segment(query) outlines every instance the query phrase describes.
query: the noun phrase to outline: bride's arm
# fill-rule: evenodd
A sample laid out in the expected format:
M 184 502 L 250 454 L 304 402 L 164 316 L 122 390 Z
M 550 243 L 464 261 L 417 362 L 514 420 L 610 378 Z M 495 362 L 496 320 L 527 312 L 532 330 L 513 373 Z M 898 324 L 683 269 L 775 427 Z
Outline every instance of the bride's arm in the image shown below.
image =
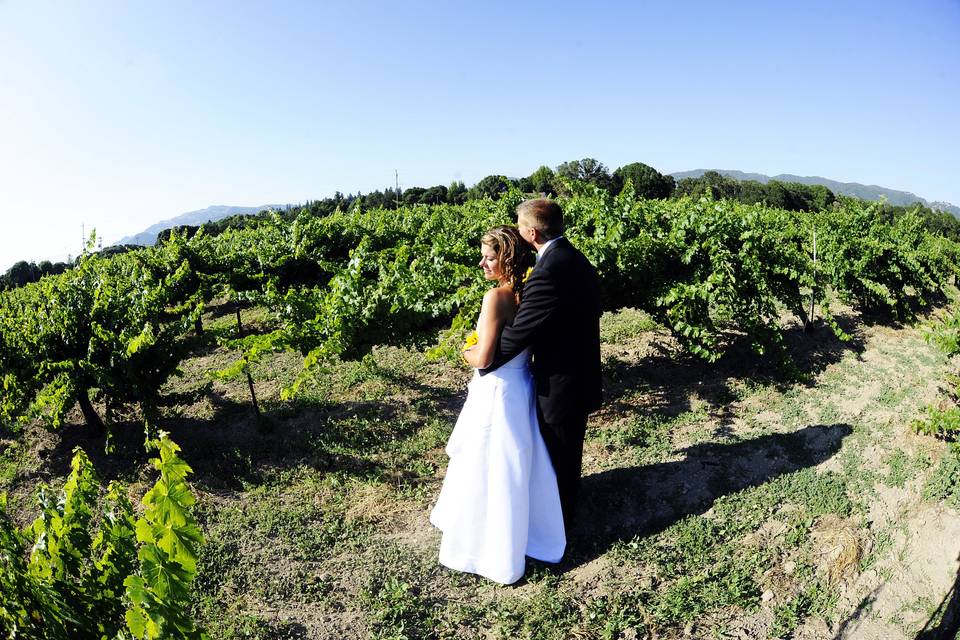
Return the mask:
M 494 359 L 501 330 L 506 322 L 510 309 L 510 305 L 515 305 L 513 294 L 508 289 L 496 288 L 486 292 L 484 296 L 477 328 L 478 340 L 477 344 L 463 352 L 463 356 L 470 366 L 481 369 L 490 366 Z

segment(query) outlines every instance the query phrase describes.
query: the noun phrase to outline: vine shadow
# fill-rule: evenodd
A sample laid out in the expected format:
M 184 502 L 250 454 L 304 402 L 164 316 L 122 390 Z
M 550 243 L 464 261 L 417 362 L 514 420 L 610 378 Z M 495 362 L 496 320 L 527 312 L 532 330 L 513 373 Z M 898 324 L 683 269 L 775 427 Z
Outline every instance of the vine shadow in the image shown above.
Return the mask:
M 615 415 L 636 414 L 639 409 L 632 399 L 638 395 L 644 396 L 640 414 L 672 418 L 692 408 L 691 399 L 694 395 L 705 404 L 709 413 L 725 425 L 732 419 L 732 404 L 738 397 L 737 385 L 746 382 L 782 390 L 798 383 L 810 387 L 814 386 L 816 376 L 851 353 L 859 355 L 865 350 L 865 336 L 854 314 L 838 315 L 836 320 L 841 329 L 851 337 L 846 341 L 838 339 L 829 327 L 821 323 L 808 333 L 800 323 L 792 323 L 783 333 L 786 350 L 793 363 L 793 372 L 786 370 L 773 359 L 756 355 L 745 336 L 734 340 L 722 358 L 714 364 L 677 354 L 674 348 L 664 341 L 655 341 L 649 345 L 650 353 L 635 361 L 609 356 L 603 366 L 604 402 L 603 412 Z
M 954 640 L 960 633 L 960 572 L 959 570 L 953 585 L 917 636 L 915 640 Z
M 566 570 L 587 563 L 605 553 L 618 543 L 657 534 L 687 516 L 703 514 L 720 497 L 761 485 L 779 476 L 817 465 L 831 457 L 840 449 L 843 439 L 853 431 L 848 423 L 813 425 L 791 433 L 767 435 L 731 444 L 708 443 L 695 445 L 683 450 L 683 460 L 599 472 L 582 478 L 576 523 L 569 535 L 570 549 L 559 569 Z
M 839 626 L 833 640 L 842 640 L 850 628 L 855 625 L 869 612 L 876 601 L 878 592 L 881 590 L 879 586 L 861 600 L 851 615 L 844 620 Z
M 237 401 L 214 389 L 205 388 L 204 400 L 209 401 L 210 413 L 204 416 L 167 414 L 158 424 L 182 449 L 181 455 L 194 469 L 190 482 L 208 492 L 219 494 L 241 491 L 298 466 L 360 478 L 387 477 L 398 482 L 415 481 L 411 474 L 378 462 L 370 454 L 394 441 L 412 438 L 427 420 L 439 418 L 452 425 L 463 399 L 460 390 L 426 384 L 413 376 L 378 369 L 375 373 L 391 386 L 391 394 L 383 399 L 339 401 L 304 398 L 265 406 L 260 417 L 255 414 L 249 401 Z M 48 470 L 55 478 L 68 475 L 74 447 L 84 448 L 104 482 L 119 478 L 132 483 L 153 454 L 144 449 L 144 425 L 134 410 L 114 422 L 110 443 L 114 451 L 107 453 L 104 435 L 92 435 L 89 429 L 74 420 L 60 429 L 53 448 L 44 453 L 49 459 Z M 172 394 L 164 404 L 175 405 L 182 394 Z

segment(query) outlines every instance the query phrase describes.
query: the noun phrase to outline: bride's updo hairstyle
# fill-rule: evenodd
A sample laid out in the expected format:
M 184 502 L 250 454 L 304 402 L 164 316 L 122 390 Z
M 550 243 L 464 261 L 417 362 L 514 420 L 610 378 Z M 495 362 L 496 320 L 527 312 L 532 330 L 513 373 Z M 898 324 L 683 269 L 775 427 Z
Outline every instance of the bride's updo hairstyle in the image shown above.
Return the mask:
M 529 268 L 533 266 L 535 259 L 532 251 L 523 239 L 517 229 L 513 226 L 499 225 L 488 230 L 481 238 L 481 244 L 488 246 L 496 253 L 502 275 L 516 295 L 520 296 L 523 286 L 523 281 Z

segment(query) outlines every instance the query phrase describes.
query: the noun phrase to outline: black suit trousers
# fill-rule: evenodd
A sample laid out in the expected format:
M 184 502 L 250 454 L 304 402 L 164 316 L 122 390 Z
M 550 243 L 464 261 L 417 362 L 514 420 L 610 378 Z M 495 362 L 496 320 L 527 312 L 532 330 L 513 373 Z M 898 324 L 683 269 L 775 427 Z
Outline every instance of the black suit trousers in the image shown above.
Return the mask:
M 562 422 L 549 423 L 544 420 L 539 405 L 537 409 L 540 429 L 556 474 L 565 527 L 569 533 L 574 522 L 581 475 L 583 443 L 584 443 L 587 416 L 576 417 Z

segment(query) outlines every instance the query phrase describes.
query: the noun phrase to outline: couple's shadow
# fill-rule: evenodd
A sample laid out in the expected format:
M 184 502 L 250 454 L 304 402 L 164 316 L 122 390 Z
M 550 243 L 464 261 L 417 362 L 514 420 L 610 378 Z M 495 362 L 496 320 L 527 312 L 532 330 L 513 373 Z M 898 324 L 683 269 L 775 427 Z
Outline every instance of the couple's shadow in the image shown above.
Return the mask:
M 831 457 L 838 451 L 844 438 L 853 431 L 849 424 L 814 425 L 789 433 L 766 435 L 729 444 L 708 443 L 695 445 L 683 450 L 681 460 L 627 468 L 620 468 L 588 475 L 582 479 L 576 523 L 569 534 L 568 553 L 556 569 L 566 571 L 589 562 L 603 554 L 619 542 L 657 534 L 686 516 L 705 513 L 719 497 L 763 484 L 779 476 L 817 465 Z

